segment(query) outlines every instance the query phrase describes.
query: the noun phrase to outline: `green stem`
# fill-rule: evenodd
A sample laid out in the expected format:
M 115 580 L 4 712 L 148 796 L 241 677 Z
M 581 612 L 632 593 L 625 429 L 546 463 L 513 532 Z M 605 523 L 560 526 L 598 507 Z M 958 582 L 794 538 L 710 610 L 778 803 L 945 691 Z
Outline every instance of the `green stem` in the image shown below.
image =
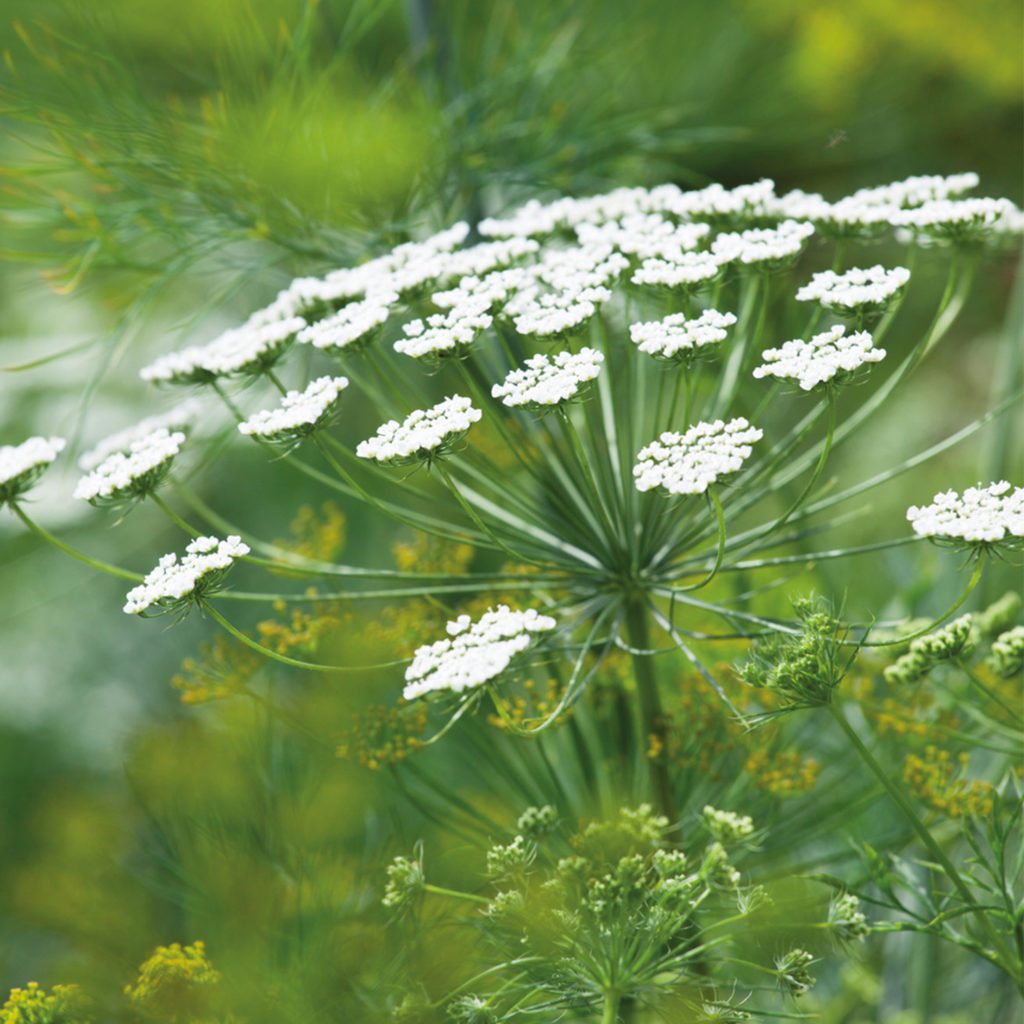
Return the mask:
M 287 665 L 308 670 L 331 673 L 341 671 L 344 667 L 331 666 L 294 659 L 276 652 L 260 644 L 235 627 L 208 602 L 204 600 L 202 608 L 232 636 L 251 649 L 267 657 Z
M 880 782 L 906 818 L 926 848 L 942 869 L 965 904 L 969 907 L 987 935 L 999 957 L 1005 956 L 1007 951 L 1003 938 L 996 930 L 987 913 L 979 907 L 973 895 L 954 865 L 923 822 L 910 801 L 877 760 L 840 709 L 836 704 L 829 704 L 828 710 L 868 768 Z M 1002 968 L 1012 974 L 1009 963 L 1000 961 Z
M 193 537 L 197 537 L 202 536 L 200 532 L 188 523 L 180 516 L 156 493 L 152 493 L 150 497 L 154 504 L 164 512 L 172 522 L 186 533 Z
M 613 990 L 607 990 L 604 996 L 601 1024 L 617 1024 L 619 1017 L 618 1013 L 621 997 L 617 991 Z
M 140 574 L 132 572 L 106 562 L 94 558 L 68 545 L 34 522 L 15 501 L 8 502 L 12 510 L 30 530 L 42 539 L 64 553 L 97 570 L 118 578 L 135 582 L 141 582 L 144 577 Z
M 652 656 L 643 652 L 652 649 L 644 604 L 633 603 L 626 609 L 626 628 L 629 645 L 635 650 L 631 654 L 640 702 L 643 736 L 653 735 L 658 741 L 662 752 L 667 748 L 667 727 L 660 699 Z M 649 762 L 652 782 L 659 809 L 674 826 L 676 818 L 675 804 L 667 765 L 658 758 L 650 758 Z
M 428 883 L 424 885 L 424 891 L 432 894 L 451 897 L 486 905 L 490 902 L 487 898 L 471 894 L 445 888 Z

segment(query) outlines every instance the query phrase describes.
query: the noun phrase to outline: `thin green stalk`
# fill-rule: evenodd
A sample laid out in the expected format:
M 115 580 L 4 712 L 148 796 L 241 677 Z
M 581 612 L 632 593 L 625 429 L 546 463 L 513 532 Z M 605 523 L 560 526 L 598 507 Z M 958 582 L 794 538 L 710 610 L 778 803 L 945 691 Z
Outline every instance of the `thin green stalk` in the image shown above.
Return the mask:
M 649 655 L 635 653 L 631 655 L 635 675 L 641 711 L 641 722 L 643 737 L 655 736 L 662 751 L 667 747 L 667 727 L 658 689 L 653 660 Z M 674 824 L 676 820 L 676 809 L 667 765 L 659 758 L 650 758 L 649 762 L 652 782 L 659 810 Z M 626 611 L 626 631 L 630 646 L 637 650 L 646 651 L 651 647 L 645 604 L 637 602 L 629 605 Z
M 12 501 L 8 503 L 12 510 L 30 530 L 42 539 L 64 553 L 97 570 L 118 578 L 135 582 L 141 582 L 144 577 L 140 574 L 132 572 L 106 562 L 94 558 L 68 545 L 32 520 L 24 511 L 18 503 Z
M 958 871 L 922 820 L 909 800 L 870 751 L 837 704 L 828 704 L 828 710 L 864 763 L 880 782 L 906 818 L 928 851 L 942 869 L 966 905 L 970 907 L 992 944 L 999 959 L 1007 955 L 1006 945 L 1003 937 L 996 930 L 988 914 L 979 905 Z M 1000 966 L 1012 976 L 1010 961 L 1004 962 L 1000 959 Z M 1018 977 L 1018 987 L 1022 983 Z
M 327 672 L 331 673 L 344 671 L 344 667 L 323 665 L 292 658 L 274 651 L 260 644 L 235 627 L 208 602 L 204 601 L 202 606 L 205 611 L 232 636 L 251 649 L 266 657 L 290 666 L 318 672 Z
M 618 1011 L 621 1000 L 621 996 L 616 990 L 612 989 L 605 992 L 602 1013 L 601 1024 L 617 1024 L 619 1017 Z

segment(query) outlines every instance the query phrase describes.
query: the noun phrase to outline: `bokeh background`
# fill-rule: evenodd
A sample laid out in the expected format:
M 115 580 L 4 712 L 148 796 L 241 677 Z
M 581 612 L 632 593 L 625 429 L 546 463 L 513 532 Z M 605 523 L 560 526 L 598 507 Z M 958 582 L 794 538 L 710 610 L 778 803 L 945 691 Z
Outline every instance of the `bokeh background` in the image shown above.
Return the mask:
M 762 178 L 832 196 L 914 174 L 978 171 L 984 193 L 1021 201 L 1024 9 L 1018 0 L 815 0 L 633 0 L 319 0 L 96 0 L 87 4 L 6 0 L 0 13 L 0 235 L 0 442 L 13 443 L 32 433 L 67 435 L 76 449 L 150 411 L 136 372 L 155 353 L 233 324 L 298 274 L 320 274 L 421 231 L 504 211 L 527 197 L 587 192 L 620 185 L 742 183 Z M 0 991 L 27 979 L 98 978 L 116 990 L 156 943 L 205 936 L 242 963 L 271 920 L 269 858 L 226 854 L 225 834 L 257 834 L 263 851 L 299 833 L 322 873 L 331 861 L 339 901 L 389 832 L 387 784 L 334 757 L 267 756 L 268 732 L 246 709 L 183 707 L 169 680 L 211 631 L 199 620 L 172 631 L 120 615 L 121 587 L 41 546 L 5 516 L 0 533 Z M 987 266 L 952 337 L 838 465 L 852 480 L 897 461 L 973 420 L 1018 380 L 1022 291 L 1013 258 Z M 1008 415 L 933 463 L 902 477 L 846 528 L 849 540 L 868 538 L 882 516 L 898 527 L 904 506 L 955 480 L 1021 475 L 1011 441 L 1021 424 Z M 121 525 L 70 501 L 71 470 L 41 487 L 34 513 L 86 549 L 139 568 L 178 542 L 173 530 L 146 508 Z M 263 536 L 285 537 L 297 506 L 321 501 L 288 476 L 255 473 L 262 456 L 238 448 L 195 477 L 201 491 Z M 941 563 L 917 551 L 893 556 L 855 592 L 859 606 L 900 613 L 941 597 Z M 395 675 L 366 680 L 358 697 L 321 690 L 310 699 L 339 733 L 352 700 L 392 701 L 400 688 Z M 350 544 L 387 549 L 401 536 L 357 510 L 343 509 Z M 329 956 L 357 974 L 365 952 L 350 934 Z M 309 983 L 311 1005 L 337 997 L 325 972 Z M 1015 582 L 1006 568 L 988 584 L 993 598 Z

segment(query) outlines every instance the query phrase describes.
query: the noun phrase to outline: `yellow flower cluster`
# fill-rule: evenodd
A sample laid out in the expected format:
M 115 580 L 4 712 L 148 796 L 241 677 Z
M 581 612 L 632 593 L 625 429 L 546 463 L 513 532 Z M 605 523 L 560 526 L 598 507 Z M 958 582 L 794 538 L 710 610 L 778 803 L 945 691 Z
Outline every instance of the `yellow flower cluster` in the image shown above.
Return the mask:
M 422 736 L 426 729 L 428 705 L 423 700 L 397 705 L 374 705 L 358 715 L 337 748 L 337 756 L 343 759 L 356 761 L 362 766 L 375 771 L 384 766 L 402 762 L 411 754 L 422 748 Z
M 905 761 L 903 778 L 909 789 L 935 811 L 948 818 L 961 818 L 967 816 L 985 816 L 991 813 L 993 806 L 993 787 L 987 782 L 965 778 L 971 756 L 965 751 L 954 757 L 946 750 L 930 745 L 925 748 L 924 755 L 908 754 Z
M 246 691 L 249 682 L 264 662 L 261 657 L 237 641 L 225 635 L 218 635 L 212 642 L 201 645 L 199 658 L 187 658 L 183 661 L 179 672 L 172 677 L 171 684 L 180 694 L 181 703 L 188 705 L 196 705 L 222 699 Z
M 260 644 L 286 656 L 293 651 L 307 652 L 315 650 L 323 637 L 339 629 L 344 621 L 335 604 L 316 600 L 317 591 L 311 588 L 307 593 L 311 603 L 311 611 L 296 607 L 289 610 L 288 605 L 281 601 L 274 603 L 274 610 L 283 618 L 266 620 L 257 625 Z
M 221 977 L 206 956 L 204 942 L 198 941 L 185 947 L 178 943 L 160 947 L 140 966 L 138 977 L 134 985 L 126 986 L 124 993 L 135 1007 L 158 1010 L 173 1019 L 180 1014 L 188 1014 L 203 1004 L 202 992 L 219 983 Z
M 345 517 L 340 508 L 331 500 L 321 506 L 319 512 L 310 505 L 301 506 L 289 527 L 293 539 L 276 540 L 276 546 L 309 560 L 330 562 L 335 559 L 344 548 L 347 534 Z
M 790 749 L 774 752 L 758 745 L 749 755 L 744 766 L 745 770 L 759 788 L 779 797 L 788 797 L 808 792 L 816 784 L 820 770 L 820 763 L 814 758 L 802 758 L 798 751 Z
M 556 681 L 549 679 L 543 691 L 532 678 L 528 678 L 522 684 L 520 692 L 504 694 L 504 714 L 493 713 L 489 715 L 487 720 L 490 725 L 501 730 L 507 730 L 513 726 L 521 726 L 532 720 L 544 719 L 554 711 L 563 696 Z M 566 708 L 555 720 L 556 724 L 564 722 L 572 713 L 571 708 Z
M 29 982 L 25 988 L 13 988 L 0 1011 L 0 1024 L 89 1024 L 92 1018 L 86 1014 L 86 1000 L 80 989 L 74 985 L 56 985 L 48 992 L 35 982 Z

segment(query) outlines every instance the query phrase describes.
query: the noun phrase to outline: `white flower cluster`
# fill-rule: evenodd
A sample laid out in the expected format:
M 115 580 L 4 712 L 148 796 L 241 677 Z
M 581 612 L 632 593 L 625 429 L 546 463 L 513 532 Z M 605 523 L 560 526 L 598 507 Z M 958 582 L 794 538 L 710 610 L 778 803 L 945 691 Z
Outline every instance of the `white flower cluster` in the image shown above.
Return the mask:
M 472 300 L 455 306 L 446 313 L 428 316 L 426 323 L 418 318 L 402 327 L 407 338 L 395 342 L 394 347 L 396 352 L 418 359 L 450 353 L 471 344 L 479 332 L 490 327 L 493 319 L 482 300 Z
M 79 458 L 78 464 L 80 469 L 87 472 L 94 469 L 109 456 L 117 452 L 127 452 L 133 443 L 144 438 L 160 428 L 165 428 L 170 431 L 184 431 L 192 427 L 202 412 L 203 404 L 197 397 L 191 397 L 168 411 L 150 416 L 131 426 L 106 437 Z
M 279 406 L 273 409 L 259 411 L 237 426 L 242 434 L 272 441 L 294 441 L 308 436 L 325 425 L 332 415 L 341 393 L 349 384 L 348 378 L 324 376 L 314 380 L 302 391 L 291 390 L 283 398 Z
M 844 325 L 835 325 L 827 331 L 814 336 L 808 341 L 797 339 L 785 342 L 781 347 L 762 351 L 763 364 L 753 370 L 754 377 L 760 379 L 769 376 L 797 381 L 802 390 L 808 391 L 821 384 L 830 382 L 840 375 L 853 372 L 865 364 L 881 362 L 887 351 L 874 347 L 871 335 L 865 330 L 846 335 Z
M 179 561 L 175 553 L 163 556 L 156 567 L 145 578 L 142 584 L 132 589 L 127 595 L 124 611 L 129 614 L 142 614 L 154 606 L 168 610 L 191 598 L 210 593 L 221 581 L 225 572 L 235 560 L 248 554 L 250 549 L 238 536 L 229 536 L 225 541 L 214 537 L 198 537 L 187 546 L 185 556 Z
M 66 445 L 65 439 L 58 437 L 45 438 L 40 436 L 30 438 L 18 445 L 8 445 L 0 446 L 0 503 L 17 497 L 35 482 L 41 474 L 56 458 Z
M 172 432 L 166 427 L 160 427 L 131 442 L 126 451 L 115 451 L 79 480 L 73 494 L 75 498 L 95 504 L 141 498 L 152 491 L 163 479 L 185 440 L 185 433 L 178 431 Z
M 774 228 L 756 228 L 739 232 L 720 234 L 712 242 L 711 251 L 721 262 L 738 263 L 748 266 L 780 264 L 793 258 L 800 253 L 806 241 L 815 231 L 811 223 L 786 219 Z
M 707 804 L 703 809 L 702 816 L 703 822 L 715 839 L 724 844 L 738 842 L 751 836 L 754 831 L 754 823 L 751 817 L 740 815 L 734 812 L 719 810 Z
M 319 349 L 338 352 L 348 349 L 357 349 L 372 339 L 376 332 L 389 318 L 392 304 L 398 301 L 398 293 L 386 291 L 374 291 L 366 299 L 349 303 L 332 315 L 308 325 L 298 332 L 296 339 L 299 343 L 310 344 Z
M 578 392 L 581 386 L 597 377 L 604 361 L 603 354 L 585 346 L 577 353 L 562 351 L 551 356 L 540 354 L 527 359 L 524 367 L 512 370 L 502 383 L 492 386 L 492 396 L 501 399 L 508 407 L 544 407 L 553 406 L 573 398 Z
M 145 381 L 155 383 L 201 383 L 223 377 L 260 372 L 277 361 L 301 329 L 306 326 L 306 321 L 298 316 L 263 323 L 255 313 L 244 325 L 227 331 L 206 345 L 188 347 L 161 357 L 141 371 L 140 376 Z
M 751 426 L 745 418 L 736 418 L 730 421 L 699 422 L 684 433 L 666 432 L 639 452 L 633 471 L 637 489 L 643 492 L 660 486 L 672 494 L 701 494 L 722 477 L 739 470 L 752 451 L 752 445 L 764 436 L 760 429 Z
M 611 291 L 602 287 L 594 287 L 575 292 L 564 292 L 540 295 L 533 299 L 514 320 L 515 329 L 522 335 L 536 335 L 543 338 L 557 338 L 577 330 L 596 314 L 598 305 L 611 299 Z
M 523 652 L 533 644 L 535 635 L 553 630 L 556 626 L 556 620 L 533 609 L 522 611 L 512 610 L 506 604 L 488 610 L 476 623 L 466 614 L 447 624 L 448 637 L 417 649 L 405 675 L 406 685 L 402 694 L 406 700 L 413 700 L 430 692 L 446 690 L 457 693 L 482 685 L 505 671 L 515 656 Z
M 865 269 L 855 268 L 842 273 L 827 271 L 814 274 L 810 282 L 798 290 L 796 297 L 798 301 L 816 301 L 828 309 L 843 313 L 852 313 L 860 310 L 884 308 L 905 286 L 910 279 L 910 271 L 901 267 L 890 269 L 878 265 Z
M 924 537 L 966 542 L 971 544 L 990 543 L 1024 537 L 1024 488 L 1014 487 L 1006 480 L 984 487 L 980 485 L 966 489 L 962 496 L 953 490 L 936 494 L 931 505 L 909 507 L 906 517 L 917 535 Z
M 481 412 L 473 406 L 470 399 L 455 394 L 427 410 L 415 410 L 402 423 L 393 420 L 381 425 L 375 436 L 358 444 L 356 455 L 382 463 L 402 464 L 427 460 L 432 456 L 443 452 L 481 418 Z
M 691 356 L 703 348 L 716 345 L 726 338 L 727 328 L 735 324 L 737 319 L 733 313 L 722 313 L 713 309 L 706 309 L 697 318 L 689 319 L 682 313 L 673 314 L 657 321 L 635 323 L 630 326 L 630 337 L 642 352 L 667 359 Z
M 636 213 L 614 221 L 599 223 L 581 223 L 576 228 L 576 234 L 580 242 L 586 245 L 610 245 L 619 252 L 642 259 L 662 258 L 671 260 L 680 257 L 685 251 L 694 250 L 711 231 L 710 226 L 704 223 L 675 223 L 658 214 L 650 213 Z
M 893 212 L 889 220 L 894 226 L 905 227 L 931 238 L 955 239 L 974 238 L 983 235 L 1005 217 L 1011 216 L 1016 208 L 1007 199 L 965 198 L 961 199 L 938 199 L 930 200 L 917 207 Z
M 683 289 L 710 282 L 718 276 L 726 262 L 711 253 L 703 252 L 684 252 L 672 258 L 646 258 L 634 272 L 631 279 L 634 284 L 672 289 Z

